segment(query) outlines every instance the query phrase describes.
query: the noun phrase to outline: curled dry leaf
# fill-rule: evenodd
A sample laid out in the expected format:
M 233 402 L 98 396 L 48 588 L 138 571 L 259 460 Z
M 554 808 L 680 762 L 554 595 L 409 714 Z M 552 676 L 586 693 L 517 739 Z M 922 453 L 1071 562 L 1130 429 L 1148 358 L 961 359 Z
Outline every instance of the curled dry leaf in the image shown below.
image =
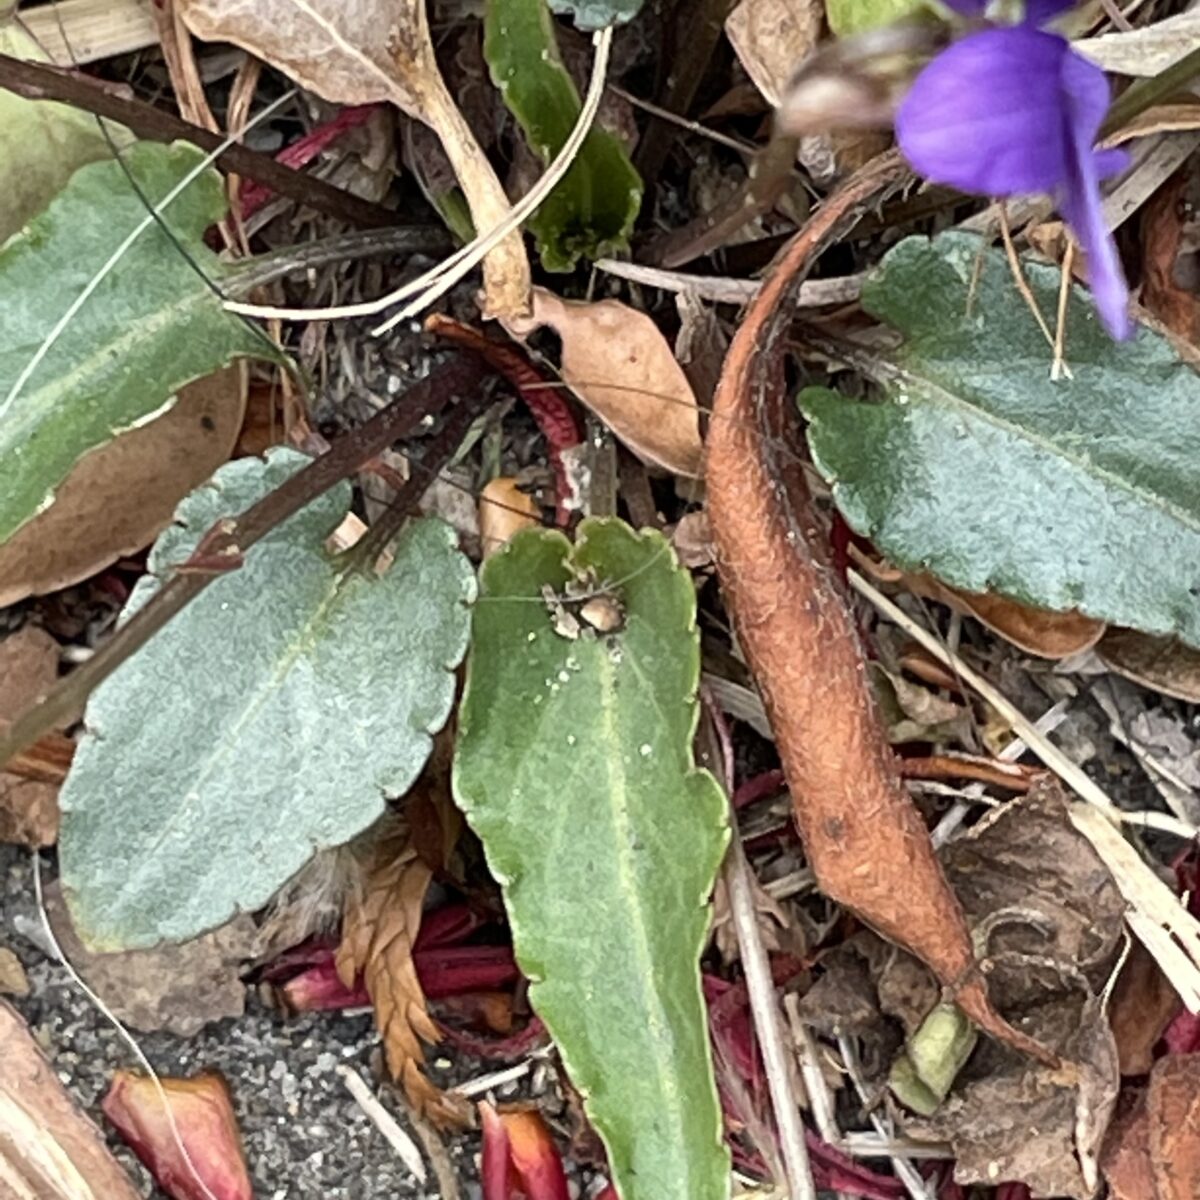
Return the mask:
M 789 432 L 781 364 L 776 350 L 790 311 L 791 288 L 816 253 L 854 216 L 905 177 L 900 158 L 888 154 L 861 171 L 830 197 L 792 243 L 751 306 L 731 346 L 713 407 L 706 474 L 710 518 L 726 600 L 747 661 L 757 678 L 775 735 L 809 861 L 822 890 L 926 963 L 973 1021 L 1001 1040 L 1054 1063 L 1057 1057 L 1011 1026 L 994 1010 L 979 972 L 963 912 L 936 859 L 924 823 L 901 784 L 866 683 L 864 658 L 849 605 L 827 563 L 796 453 L 786 457 L 775 449 Z
M 482 1102 L 479 1109 L 483 1138 L 481 1165 L 483 1200 L 513 1200 L 520 1195 L 529 1200 L 569 1200 L 569 1192 L 561 1158 L 544 1120 L 537 1112 L 529 1110 L 498 1112 L 490 1103 Z
M 618 301 L 568 302 L 541 287 L 533 289 L 533 312 L 527 320 L 509 323 L 510 332 L 522 338 L 543 325 L 552 328 L 561 340 L 561 376 L 577 397 L 610 427 L 614 433 L 644 460 L 680 475 L 695 477 L 700 474 L 702 451 L 698 404 L 689 382 L 662 333 L 649 317 Z
M 244 914 L 196 938 L 178 943 L 165 943 L 149 949 L 106 954 L 93 953 L 85 948 L 73 927 L 57 881 L 46 889 L 46 913 L 65 955 L 85 981 L 123 1023 L 144 1033 L 163 1030 L 184 1038 L 192 1037 L 210 1023 L 244 1014 L 246 989 L 239 976 L 243 963 L 253 955 L 257 930 L 253 919 Z
M 0 1001 L 0 1166 L 0 1195 L 17 1200 L 137 1200 L 140 1194 L 104 1143 L 101 1132 L 76 1105 L 61 1083 L 18 1013 Z
M 1190 703 L 1200 703 L 1200 650 L 1186 645 L 1171 637 L 1157 637 L 1134 630 L 1114 628 L 1108 631 L 1096 647 L 1097 655 L 1110 669 L 1140 685 Z
M 199 37 L 211 41 L 229 41 L 262 58 L 304 86 L 332 102 L 357 105 L 388 101 L 433 128 L 440 138 L 466 196 L 476 229 L 484 234 L 507 218 L 511 209 L 501 185 L 443 81 L 434 54 L 424 0 L 197 0 L 177 0 L 177 6 L 187 26 Z M 530 273 L 520 231 L 515 229 L 488 254 L 484 264 L 487 313 L 499 317 L 518 316 L 528 311 Z
M 102 1102 L 103 1112 L 172 1200 L 252 1200 L 253 1192 L 230 1095 L 224 1079 L 216 1072 L 205 1072 L 189 1078 L 154 1078 L 119 1070 Z
M 779 105 L 789 79 L 797 66 L 805 60 L 820 39 L 823 21 L 823 6 L 819 0 L 741 0 L 726 19 L 725 31 L 746 72 L 762 94 L 774 107 Z
M 462 1124 L 463 1110 L 425 1078 L 422 1042 L 436 1043 L 441 1037 L 429 1012 L 411 952 L 420 927 L 423 902 L 433 875 L 430 867 L 419 857 L 406 828 L 397 824 L 373 841 L 362 862 L 361 887 L 350 894 L 344 913 L 342 937 L 335 960 L 342 985 L 351 989 L 361 974 L 375 1011 L 376 1025 L 382 1035 L 388 1068 L 419 1112 L 444 1125 Z
M 1028 653 L 1051 659 L 1062 659 L 1091 648 L 1100 640 L 1106 629 L 1106 623 L 1075 612 L 1055 612 L 1034 608 L 999 595 L 971 592 L 949 586 L 926 574 L 904 574 L 905 584 L 916 594 L 939 601 L 960 612 L 974 617 L 991 630 Z
M 182 388 L 174 405 L 159 418 L 124 433 L 85 454 L 55 491 L 54 501 L 0 546 L 0 605 L 67 587 L 98 572 L 124 554 L 144 548 L 168 524 L 178 502 L 228 459 L 237 439 L 245 407 L 246 375 L 244 364 L 236 364 Z
M 1113 1128 L 1105 1144 L 1102 1165 L 1114 1200 L 1194 1200 L 1200 1178 L 1200 1055 L 1184 1054 L 1162 1057 L 1151 1071 L 1149 1089 Z
M 1193 154 L 1179 171 L 1150 198 L 1142 215 L 1144 282 L 1141 302 L 1173 332 L 1193 345 L 1200 343 L 1200 296 L 1197 288 L 1200 259 L 1197 250 L 1197 234 L 1200 230 L 1196 207 L 1200 202 L 1200 158 Z
M 1147 1075 L 1153 1063 L 1153 1049 L 1181 1007 L 1180 998 L 1152 956 L 1141 943 L 1134 943 L 1122 968 L 1109 1005 L 1109 1021 L 1118 1050 L 1120 1071 L 1123 1076 Z
M 520 530 L 540 523 L 540 510 L 536 499 L 520 487 L 517 479 L 510 477 L 499 477 L 490 481 L 483 489 L 479 498 L 479 525 L 482 553 L 485 558 L 498 550 Z
M 13 720 L 52 686 L 58 675 L 59 645 L 48 633 L 30 624 L 0 642 L 0 724 Z M 14 843 L 31 847 L 52 846 L 58 837 L 57 784 L 0 771 L 0 843 Z

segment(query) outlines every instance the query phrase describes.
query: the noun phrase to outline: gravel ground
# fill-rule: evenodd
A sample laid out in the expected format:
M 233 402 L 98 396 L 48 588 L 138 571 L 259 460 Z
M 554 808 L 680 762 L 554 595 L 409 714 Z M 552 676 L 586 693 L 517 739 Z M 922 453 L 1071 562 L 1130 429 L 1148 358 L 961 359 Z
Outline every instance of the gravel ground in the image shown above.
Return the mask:
M 213 1024 L 189 1040 L 161 1033 L 136 1035 L 150 1062 L 163 1075 L 187 1075 L 208 1067 L 222 1071 L 232 1090 L 258 1200 L 381 1200 L 440 1200 L 435 1182 L 419 1185 L 348 1093 L 336 1068 L 345 1063 L 370 1080 L 369 1060 L 378 1043 L 369 1015 L 310 1014 L 286 1019 L 266 1009 L 251 994 L 244 1016 Z M 37 917 L 28 852 L 0 845 L 0 944 L 8 944 L 20 957 L 28 973 L 32 993 L 15 1003 L 57 1068 L 60 1080 L 103 1128 L 99 1102 L 115 1069 L 137 1067 L 127 1044 L 72 983 L 65 970 L 15 931 Z M 479 1200 L 477 1166 L 478 1138 L 469 1135 L 447 1142 L 464 1200 Z M 430 1074 L 442 1085 L 483 1072 L 483 1067 L 436 1058 Z M 118 1141 L 109 1140 L 148 1198 L 162 1198 L 147 1174 Z M 388 1106 L 403 1124 L 403 1117 L 393 1104 Z

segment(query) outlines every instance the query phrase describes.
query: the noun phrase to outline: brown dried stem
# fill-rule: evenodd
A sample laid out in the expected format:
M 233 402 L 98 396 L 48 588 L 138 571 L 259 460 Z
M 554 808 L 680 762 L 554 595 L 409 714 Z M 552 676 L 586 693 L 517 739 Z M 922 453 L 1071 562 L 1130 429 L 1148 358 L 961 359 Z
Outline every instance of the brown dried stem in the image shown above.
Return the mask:
M 864 658 L 848 602 L 829 563 L 794 448 L 795 422 L 787 420 L 779 343 L 792 315 L 791 296 L 811 263 L 847 226 L 908 176 L 901 158 L 893 151 L 872 161 L 833 193 L 785 250 L 746 316 L 729 350 L 714 400 L 706 472 L 710 519 L 725 596 L 744 654 L 759 684 L 774 732 L 810 863 L 821 890 L 926 963 L 975 1023 L 1005 1042 L 1054 1063 L 1054 1055 L 1004 1021 L 989 1002 L 961 908 L 935 857 L 924 822 L 902 786 L 866 682 Z
M 210 153 L 224 143 L 224 137 L 143 102 L 113 93 L 82 75 L 0 54 L 0 87 L 30 100 L 54 100 L 125 125 L 141 138 L 162 142 L 187 141 Z M 240 145 L 230 145 L 217 156 L 217 165 L 317 210 L 365 228 L 382 228 L 406 223 L 402 215 L 339 188 L 311 174 L 302 173 L 275 161 L 272 157 Z
M 88 695 L 219 575 L 218 563 L 235 566 L 246 550 L 282 522 L 398 440 L 417 431 L 425 420 L 455 398 L 476 395 L 484 373 L 477 359 L 459 359 L 433 372 L 357 429 L 338 441 L 331 449 L 243 513 L 218 523 L 203 539 L 190 564 L 196 568 L 202 552 L 205 568 L 176 570 L 146 606 L 116 632 L 86 663 L 60 681 L 48 694 L 0 734 L 0 766 L 81 710 Z M 404 496 L 404 503 L 415 502 L 417 493 Z

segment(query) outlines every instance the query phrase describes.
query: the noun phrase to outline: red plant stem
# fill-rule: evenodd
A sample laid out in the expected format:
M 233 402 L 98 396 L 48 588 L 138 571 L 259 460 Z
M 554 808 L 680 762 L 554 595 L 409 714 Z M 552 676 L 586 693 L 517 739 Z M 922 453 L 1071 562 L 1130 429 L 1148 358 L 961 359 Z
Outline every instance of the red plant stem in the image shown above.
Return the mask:
M 504 1038 L 493 1038 L 475 1035 L 441 1021 L 437 1022 L 444 1039 L 461 1052 L 486 1060 L 510 1060 L 527 1055 L 546 1040 L 546 1030 L 539 1018 L 533 1017 L 525 1027 L 517 1033 Z
M 455 946 L 413 952 L 413 958 L 422 990 L 428 999 L 435 999 L 475 991 L 494 990 L 516 982 L 519 976 L 510 946 Z
M 274 161 L 295 171 L 305 167 L 325 149 L 345 133 L 363 124 L 381 105 L 370 104 L 344 108 L 332 119 L 318 126 L 276 155 Z M 266 184 L 246 179 L 239 192 L 242 219 L 249 218 L 275 195 L 274 190 Z
M 736 790 L 733 800 L 734 807 L 739 810 L 759 800 L 782 791 L 786 788 L 786 778 L 782 769 L 773 769 L 761 773 L 742 783 Z
M 533 416 L 547 442 L 548 457 L 556 479 L 556 524 L 564 528 L 569 521 L 571 488 L 562 457 L 562 452 L 582 442 L 582 434 L 574 415 L 555 382 L 546 378 L 523 352 L 514 346 L 493 342 L 478 331 L 441 314 L 433 314 L 426 320 L 425 327 L 430 332 L 453 341 L 476 352 L 498 373 L 503 375 L 518 392 Z

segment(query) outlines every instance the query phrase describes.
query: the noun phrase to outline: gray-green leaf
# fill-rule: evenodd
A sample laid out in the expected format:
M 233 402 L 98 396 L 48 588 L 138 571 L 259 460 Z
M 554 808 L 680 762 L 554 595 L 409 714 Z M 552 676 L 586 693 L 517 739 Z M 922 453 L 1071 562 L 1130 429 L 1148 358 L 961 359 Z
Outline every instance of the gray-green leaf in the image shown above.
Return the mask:
M 1051 352 L 1012 279 L 1005 257 L 967 234 L 947 233 L 933 240 L 911 237 L 892 249 L 863 291 L 864 306 L 905 335 L 897 350 L 871 354 L 860 366 L 883 386 L 878 400 L 853 399 L 825 389 L 807 389 L 800 397 L 813 456 L 847 521 L 901 567 L 927 569 L 959 588 L 1000 593 L 1051 610 L 1078 609 L 1086 615 L 1200 644 L 1200 382 L 1164 338 L 1142 327 L 1128 344 L 1113 343 L 1099 325 L 1090 295 L 1073 289 L 1064 344 L 1073 379 L 1051 380 Z M 1053 320 L 1060 284 L 1059 269 L 1027 261 L 1024 270 L 1043 313 Z
M 549 0 L 554 13 L 572 15 L 577 26 L 583 30 L 596 30 L 630 21 L 641 9 L 645 0 Z
M 724 796 L 712 776 L 694 765 L 691 742 L 697 718 L 699 659 L 693 586 L 658 533 L 634 531 L 617 520 L 584 521 L 574 549 L 561 534 L 527 530 L 485 563 L 454 766 L 455 791 L 504 890 L 518 960 L 531 980 L 530 1001 L 550 1030 L 607 1152 L 623 1200 L 726 1200 L 730 1167 L 723 1143 L 697 965 L 709 924 L 708 898 L 727 839 Z M 608 635 L 595 633 L 578 604 L 548 605 L 542 594 L 598 582 L 623 605 L 623 626 Z
M 240 356 L 271 354 L 270 343 L 244 321 L 227 313 L 196 267 L 211 278 L 219 274 L 219 260 L 203 244 L 202 233 L 226 212 L 220 176 L 207 169 L 164 211 L 163 219 L 191 257 L 192 264 L 153 220 L 77 311 L 30 374 L 26 372 L 49 335 L 130 232 L 147 217 L 146 203 L 155 204 L 204 158 L 194 146 L 137 143 L 124 152 L 124 161 L 146 199 L 139 197 L 119 163 L 105 160 L 80 167 L 51 204 L 0 249 L 0 293 L 8 297 L 0 330 L 0 543 L 45 506 L 77 460 L 88 450 L 162 412 L 179 388 Z
M 400 535 L 394 565 L 381 579 L 370 578 L 327 555 L 322 541 L 345 515 L 351 494 L 344 484 L 316 500 L 251 548 L 242 567 L 217 580 L 92 695 L 85 716 L 87 729 L 59 798 L 63 816 L 59 851 L 65 892 L 80 935 L 97 950 L 123 949 L 191 938 L 241 910 L 256 910 L 319 849 L 345 843 L 384 811 L 385 798 L 404 793 L 424 766 L 434 735 L 449 717 L 455 689 L 454 669 L 465 652 L 476 581 L 449 528 L 438 520 L 415 521 Z M 267 460 L 235 460 L 181 503 L 174 525 L 160 536 L 124 617 L 144 605 L 217 519 L 243 511 L 308 461 L 293 450 L 275 450 Z

